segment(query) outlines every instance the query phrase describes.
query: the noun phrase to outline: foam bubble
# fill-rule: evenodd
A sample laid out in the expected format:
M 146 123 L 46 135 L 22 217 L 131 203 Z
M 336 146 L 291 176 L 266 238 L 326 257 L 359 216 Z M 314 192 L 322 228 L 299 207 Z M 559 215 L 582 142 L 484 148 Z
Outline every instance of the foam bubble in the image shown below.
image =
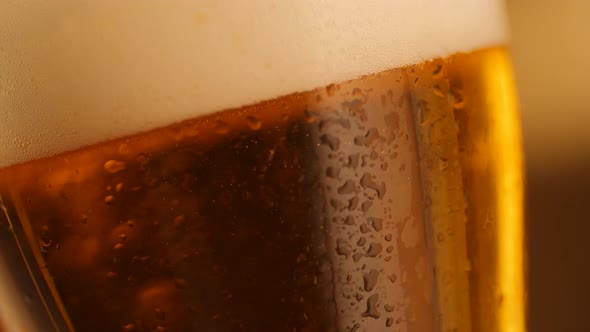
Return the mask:
M 0 167 L 54 154 L 81 146 L 154 128 L 200 115 L 310 89 L 372 73 L 458 52 L 506 43 L 507 37 L 502 1 L 496 0 L 370 0 L 364 1 L 318 0 L 175 0 L 124 0 L 58 0 L 52 1 L 29 0 L 25 1 L 1 1 L 0 6 Z

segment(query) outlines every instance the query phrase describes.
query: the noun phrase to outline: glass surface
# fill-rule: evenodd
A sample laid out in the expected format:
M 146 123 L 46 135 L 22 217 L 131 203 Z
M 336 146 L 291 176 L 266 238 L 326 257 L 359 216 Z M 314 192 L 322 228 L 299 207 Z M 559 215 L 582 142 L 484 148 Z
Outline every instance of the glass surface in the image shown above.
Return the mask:
M 206 74 L 207 67 L 189 66 L 207 58 L 208 50 L 187 60 L 189 68 L 177 68 L 167 60 L 193 50 L 172 35 L 176 22 L 185 19 L 180 10 L 163 10 L 161 23 L 151 23 L 154 46 L 169 41 L 172 48 L 160 55 L 141 39 L 134 44 L 119 44 L 117 38 L 148 21 L 159 2 L 121 9 L 135 13 L 125 22 L 107 5 L 74 5 L 62 0 L 68 18 L 46 45 L 21 47 L 32 68 L 8 71 L 15 77 L 7 102 L 14 115 L 0 118 L 7 133 L 0 138 L 0 155 L 6 160 L 0 168 L 0 284 L 0 317 L 7 331 L 525 331 L 525 307 L 521 153 L 518 117 L 509 57 L 503 32 L 481 31 L 482 41 L 477 43 L 455 26 L 469 25 L 471 21 L 412 22 L 406 35 L 400 27 L 396 40 L 408 39 L 415 48 L 395 47 L 387 49 L 393 62 L 373 65 L 383 50 L 370 40 L 364 48 L 345 37 L 316 47 L 320 60 L 282 54 L 283 37 L 299 38 L 289 29 L 279 27 L 258 45 L 240 44 L 240 33 L 230 23 L 224 32 L 232 35 L 235 51 L 219 47 L 219 57 L 251 63 L 255 74 L 224 60 L 225 71 L 192 78 L 193 71 Z M 291 16 L 308 18 L 311 22 L 287 22 L 293 26 L 313 24 L 314 19 L 337 27 L 345 36 L 357 30 L 341 22 L 352 19 L 309 12 L 288 1 L 276 7 L 301 10 Z M 391 19 L 364 7 L 356 13 L 384 20 L 357 24 L 367 40 L 387 38 L 370 32 Z M 189 16 L 200 28 L 227 16 L 212 4 Z M 238 17 L 254 32 L 260 23 L 246 13 L 269 2 L 255 1 Z M 268 49 L 282 56 L 262 65 L 265 71 L 257 71 L 253 56 L 265 57 Z M 40 90 L 42 99 L 20 107 L 12 97 L 21 94 L 28 103 L 28 88 L 33 96 Z M 192 36 L 209 48 L 218 46 L 210 32 Z M 31 17 L 57 17 L 40 10 L 16 6 L 12 10 L 33 13 Z M 432 23 L 446 32 L 439 39 L 422 34 Z M 145 90 L 160 85 L 174 94 L 155 100 L 160 90 Z M 304 65 L 284 77 L 288 61 Z M 27 54 L 46 55 L 48 65 L 40 68 L 38 58 Z M 335 43 L 342 52 L 323 59 Z M 74 46 L 51 43 L 69 36 Z M 195 96 L 186 91 L 188 81 L 195 82 Z M 347 6 L 334 5 L 333 12 L 352 11 Z M 263 22 L 276 25 L 281 20 L 261 16 Z M 138 62 L 118 61 L 133 53 Z M 356 46 L 368 59 L 345 48 Z M 486 2 L 491 9 L 502 8 L 497 1 Z M 467 5 L 466 16 L 481 12 Z M 481 24 L 492 31 L 504 24 Z M 216 91 L 219 82 L 234 88 Z M 375 8 L 385 9 L 386 2 L 375 1 Z M 42 105 L 46 111 L 22 111 Z M 143 47 L 147 52 L 143 58 L 134 52 Z M 127 77 L 114 69 L 129 68 Z M 0 40 L 8 46 L 16 45 L 7 38 Z M 8 56 L 19 53 L 6 46 Z M 331 68 L 316 69 L 318 62 Z M 41 32 L 22 32 L 27 37 Z

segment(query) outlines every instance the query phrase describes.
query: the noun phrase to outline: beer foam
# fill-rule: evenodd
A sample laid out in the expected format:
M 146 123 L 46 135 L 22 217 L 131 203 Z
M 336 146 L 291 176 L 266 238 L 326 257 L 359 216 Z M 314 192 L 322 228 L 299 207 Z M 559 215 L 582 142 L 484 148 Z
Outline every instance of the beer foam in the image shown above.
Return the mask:
M 66 150 L 163 126 L 197 116 L 314 88 L 393 68 L 417 63 L 434 58 L 505 43 L 508 37 L 503 10 L 503 0 L 368 0 L 364 1 L 340 0 L 140 0 L 57 0 L 48 2 L 39 0 L 9 0 L 0 2 L 0 167 L 50 155 Z

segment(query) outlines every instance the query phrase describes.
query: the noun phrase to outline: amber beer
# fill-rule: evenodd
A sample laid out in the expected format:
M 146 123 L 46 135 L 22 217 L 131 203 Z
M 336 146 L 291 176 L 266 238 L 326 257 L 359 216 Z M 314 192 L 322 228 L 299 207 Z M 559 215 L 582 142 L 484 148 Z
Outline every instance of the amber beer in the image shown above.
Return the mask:
M 0 203 L 0 318 L 6 331 L 339 331 L 524 331 L 522 192 L 520 144 L 506 33 L 500 3 L 491 0 L 475 4 L 459 0 L 447 10 L 432 0 L 407 27 L 397 24 L 414 1 L 380 1 L 360 6 L 352 2 L 252 1 L 237 13 L 210 2 L 166 4 L 157 1 L 83 4 L 59 0 L 52 12 L 3 4 L 25 22 L 63 22 L 47 31 L 19 30 L 26 37 L 0 39 L 5 44 L 4 93 L 0 99 Z

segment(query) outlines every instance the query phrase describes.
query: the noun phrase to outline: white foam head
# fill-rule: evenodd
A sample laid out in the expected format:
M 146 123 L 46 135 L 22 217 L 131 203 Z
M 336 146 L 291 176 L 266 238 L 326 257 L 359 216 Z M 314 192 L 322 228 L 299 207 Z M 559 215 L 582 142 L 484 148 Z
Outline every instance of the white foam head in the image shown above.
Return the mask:
M 81 146 L 154 128 L 203 114 L 252 103 L 295 92 L 308 90 L 363 75 L 464 51 L 506 43 L 507 35 L 502 0 L 367 0 L 363 1 L 341 0 L 174 0 L 54 0 L 6 0 L 0 2 L 0 167 L 50 155 Z

